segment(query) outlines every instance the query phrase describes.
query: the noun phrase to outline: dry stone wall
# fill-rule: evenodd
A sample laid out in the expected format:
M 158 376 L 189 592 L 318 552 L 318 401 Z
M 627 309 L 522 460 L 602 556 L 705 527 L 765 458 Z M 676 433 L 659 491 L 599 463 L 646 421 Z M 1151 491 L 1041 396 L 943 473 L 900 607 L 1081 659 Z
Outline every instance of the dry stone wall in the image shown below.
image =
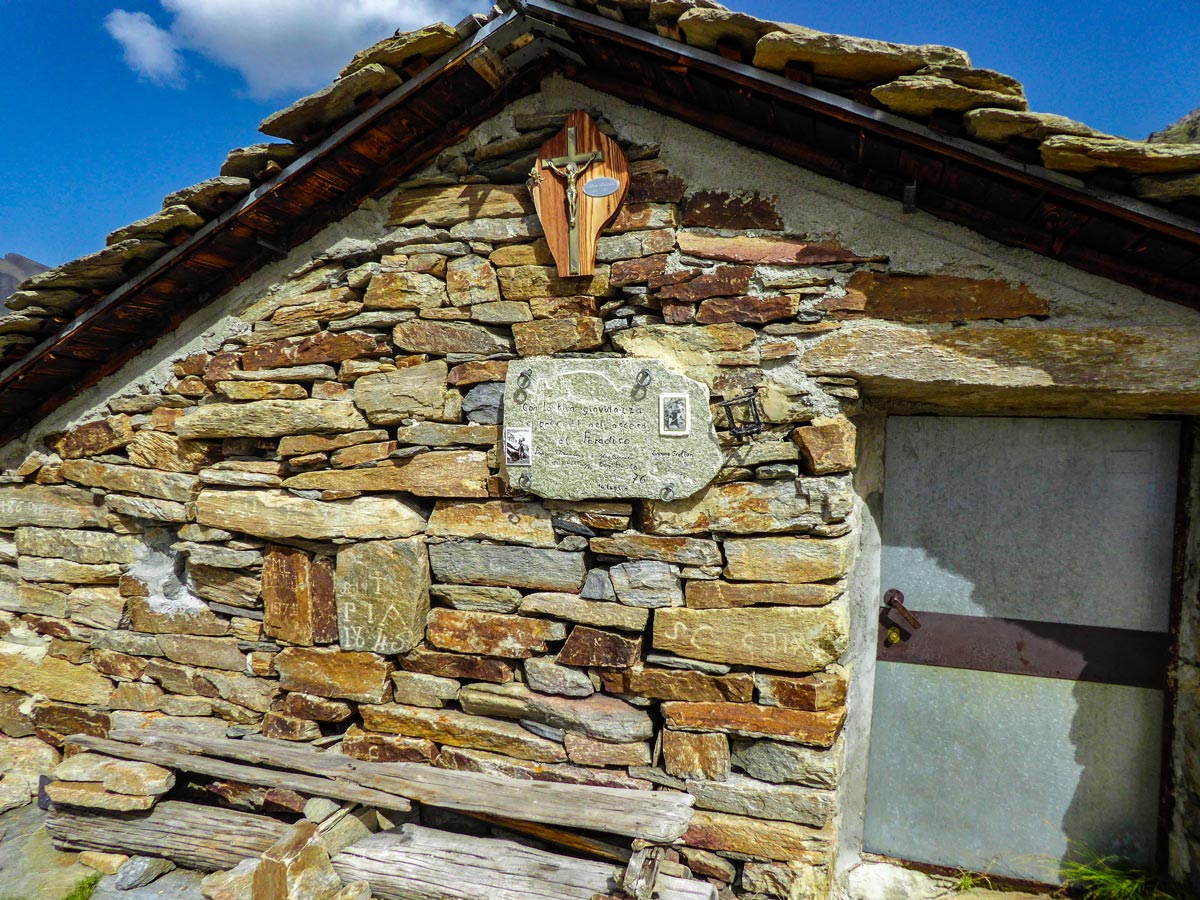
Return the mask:
M 919 314 L 930 323 L 1045 314 L 1047 301 L 1005 281 L 889 275 L 887 259 L 786 231 L 773 197 L 695 190 L 666 166 L 657 146 L 632 143 L 600 117 L 632 161 L 629 201 L 602 238 L 594 277 L 559 279 L 523 185 L 531 150 L 565 118 L 544 113 L 518 114 L 489 150 L 456 148 L 393 196 L 386 240 L 345 240 L 260 294 L 240 315 L 246 330 L 174 362 L 174 378 L 159 391 L 110 397 L 104 414 L 60 434 L 5 475 L 0 488 L 0 732 L 60 745 L 64 735 L 128 728 L 336 743 L 350 756 L 590 785 L 690 792 L 697 810 L 677 860 L 720 886 L 724 896 L 823 897 L 833 879 L 848 673 L 845 578 L 856 560 L 858 533 L 852 479 L 859 391 L 854 379 L 801 365 L 806 341 L 841 330 L 844 320 Z M 716 399 L 757 391 L 765 430 L 738 440 L 714 406 L 724 463 L 712 485 L 682 500 L 556 501 L 518 493 L 501 478 L 496 449 L 507 368 L 515 359 L 543 355 L 654 359 L 705 384 Z M 203 790 L 243 808 L 303 809 L 294 793 L 211 782 Z

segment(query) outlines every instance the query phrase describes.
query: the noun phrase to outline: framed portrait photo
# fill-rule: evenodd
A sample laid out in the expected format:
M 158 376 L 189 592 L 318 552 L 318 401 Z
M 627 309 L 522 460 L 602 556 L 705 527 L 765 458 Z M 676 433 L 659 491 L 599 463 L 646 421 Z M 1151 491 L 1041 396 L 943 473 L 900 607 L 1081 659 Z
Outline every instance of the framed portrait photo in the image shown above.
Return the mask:
M 686 394 L 662 393 L 659 397 L 659 435 L 664 436 L 686 436 L 690 434 L 690 396 Z
M 504 451 L 506 465 L 511 467 L 524 466 L 531 466 L 533 453 L 532 446 L 532 428 L 506 428 L 504 436 Z

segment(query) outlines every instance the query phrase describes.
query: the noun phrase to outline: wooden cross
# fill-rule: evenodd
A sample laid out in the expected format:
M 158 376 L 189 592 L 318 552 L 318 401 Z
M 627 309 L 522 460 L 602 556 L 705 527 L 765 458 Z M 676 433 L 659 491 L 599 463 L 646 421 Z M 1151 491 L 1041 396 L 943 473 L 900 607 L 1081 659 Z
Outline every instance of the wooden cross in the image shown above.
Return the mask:
M 565 156 L 541 160 L 543 168 L 550 168 L 565 179 L 569 232 L 569 267 L 572 274 L 578 274 L 579 267 L 578 193 L 576 180 L 595 162 L 604 161 L 604 152 L 600 150 L 582 154 L 578 152 L 576 126 L 567 125 L 567 152 Z
M 600 233 L 616 216 L 629 184 L 628 163 L 616 142 L 603 134 L 584 111 L 576 111 L 569 116 L 563 130 L 543 144 L 527 184 L 561 278 L 594 274 L 596 245 Z M 545 169 L 554 174 L 544 177 Z

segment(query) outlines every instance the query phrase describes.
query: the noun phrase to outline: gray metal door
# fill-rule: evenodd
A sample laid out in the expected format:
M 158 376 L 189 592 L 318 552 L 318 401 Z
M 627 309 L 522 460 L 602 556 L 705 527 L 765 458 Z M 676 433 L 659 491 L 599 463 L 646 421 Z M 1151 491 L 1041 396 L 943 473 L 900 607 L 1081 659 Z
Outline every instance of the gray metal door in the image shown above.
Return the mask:
M 866 849 L 886 856 L 1056 883 L 1059 861 L 1083 849 L 1153 865 L 1158 819 L 1179 431 L 1173 422 L 1044 419 L 892 417 L 886 429 L 882 588 L 903 595 L 897 607 L 881 602 L 864 839 Z

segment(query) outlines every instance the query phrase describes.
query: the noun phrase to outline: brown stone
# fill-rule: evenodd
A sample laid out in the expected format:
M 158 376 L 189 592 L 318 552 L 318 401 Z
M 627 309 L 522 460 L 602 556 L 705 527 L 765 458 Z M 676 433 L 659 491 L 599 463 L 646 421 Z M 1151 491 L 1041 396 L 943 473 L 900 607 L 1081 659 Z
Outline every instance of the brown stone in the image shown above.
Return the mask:
M 803 64 L 816 75 L 873 83 L 877 83 L 915 72 L 927 66 L 946 65 L 969 66 L 969 59 L 963 51 L 939 45 L 908 45 L 863 38 L 824 33 L 794 26 L 784 29 L 777 26 L 773 32 L 764 36 L 755 46 L 754 66 L 774 72 L 783 72 L 789 64 Z
M 833 418 L 816 418 L 808 425 L 799 427 L 792 432 L 792 438 L 800 449 L 808 471 L 814 474 L 824 474 L 852 471 L 856 464 L 856 427 L 848 420 L 841 416 Z
M 267 712 L 264 716 L 262 722 L 262 733 L 264 737 L 279 740 L 301 742 L 314 740 L 321 737 L 321 731 L 316 722 L 273 712 Z
M 413 319 L 402 322 L 395 326 L 393 338 L 398 347 L 412 353 L 428 353 L 442 355 L 453 353 L 472 353 L 487 355 L 512 353 L 513 347 L 511 340 L 498 330 L 467 323 L 434 321 L 426 319 Z
M 834 241 L 814 242 L 795 237 L 773 236 L 750 236 L 722 237 L 701 232 L 681 231 L 678 236 L 680 251 L 688 255 L 712 260 L 755 265 L 818 265 L 861 261 L 860 257 Z
M 345 652 L 335 649 L 286 647 L 275 657 L 275 667 L 279 675 L 281 688 L 325 697 L 349 699 L 364 703 L 381 703 L 391 694 L 390 674 L 393 666 L 380 657 L 367 652 Z
M 107 527 L 107 513 L 103 506 L 98 506 L 91 492 L 80 488 L 57 485 L 22 484 L 0 486 L 0 529 L 31 525 L 61 528 Z
M 144 430 L 138 432 L 126 450 L 132 464 L 172 472 L 196 473 L 220 458 L 219 448 L 206 444 L 181 439 L 174 435 L 158 431 Z
M 282 701 L 281 710 L 288 715 L 321 722 L 341 723 L 353 715 L 353 708 L 349 703 L 300 692 L 293 692 L 286 695 Z
M 92 665 L 101 673 L 118 680 L 135 681 L 141 677 L 145 670 L 147 663 L 145 659 L 116 651 L 99 648 L 92 648 Z
M 1107 136 L 1073 136 L 1064 134 L 1049 137 L 1041 145 L 1041 156 L 1046 167 L 1060 171 L 1082 174 L 1090 173 L 1102 168 L 1118 169 L 1141 174 L 1176 174 L 1200 171 L 1200 145 L 1184 143 L 1158 142 L 1152 143 Z
M 435 765 L 440 768 L 476 772 L 513 779 L 566 783 L 600 787 L 610 787 L 631 790 L 650 790 L 654 786 L 648 781 L 633 778 L 621 772 L 591 768 L 576 765 L 529 762 L 490 752 L 445 746 L 440 749 Z
M 845 537 L 829 539 L 796 537 L 740 538 L 727 540 L 724 545 L 727 562 L 726 575 L 729 579 L 747 581 L 776 581 L 788 583 L 805 583 L 834 579 L 845 575 L 854 556 L 858 540 L 854 534 Z
M 500 721 L 453 710 L 436 710 L 392 704 L 360 707 L 365 730 L 427 739 L 440 744 L 488 750 L 519 758 L 542 762 L 561 762 L 567 758 L 561 745 L 534 735 L 515 723 Z
M 307 321 L 328 321 L 345 318 L 357 314 L 363 307 L 362 301 L 357 299 L 354 293 L 347 288 L 337 288 L 299 294 L 286 298 L 271 317 L 271 322 L 277 325 L 284 325 Z
M 421 453 L 397 464 L 358 469 L 316 471 L 293 476 L 284 481 L 284 488 L 384 492 L 404 492 L 427 497 L 488 497 L 487 480 L 490 474 L 484 453 L 480 451 L 450 450 Z
M 754 682 L 758 691 L 758 702 L 763 705 L 811 711 L 821 711 L 845 705 L 847 690 L 847 682 L 843 671 L 828 671 L 801 677 L 786 677 L 761 674 L 754 675 Z
M 101 706 L 106 703 L 113 687 L 112 682 L 87 665 L 76 665 L 46 654 L 45 648 L 29 647 L 0 641 L 0 687 L 9 687 L 28 694 L 37 694 L 49 699 L 81 704 Z
M 859 316 L 897 321 L 938 323 L 984 319 L 1003 319 L 1049 315 L 1049 301 L 1035 294 L 1024 284 L 1012 285 L 1007 281 L 995 279 L 977 279 L 946 275 L 928 276 L 862 271 L 854 274 L 847 285 L 846 296 L 835 301 L 826 301 L 825 306 L 838 317 Z
M 237 639 L 232 637 L 211 637 L 177 634 L 159 634 L 158 639 L 159 644 L 167 658 L 179 664 L 241 672 L 246 668 L 245 656 L 239 649 Z
M 400 664 L 403 669 L 408 671 L 445 677 L 494 683 L 507 683 L 513 681 L 514 675 L 512 665 L 500 659 L 455 653 L 447 653 L 418 648 L 401 659 Z
M 783 229 L 783 222 L 777 210 L 774 196 L 764 197 L 757 192 L 736 197 L 722 191 L 706 191 L 696 191 L 689 197 L 683 211 L 683 226 L 688 227 L 712 228 L 734 230 L 754 229 L 779 230 Z
M 441 307 L 447 300 L 446 285 L 442 280 L 430 274 L 406 271 L 402 272 L 381 272 L 372 277 L 364 296 L 363 308 L 367 310 L 420 310 Z
M 45 789 L 47 796 L 56 804 L 114 811 L 125 811 L 146 810 L 153 807 L 156 799 L 154 796 L 138 796 L 106 791 L 102 783 L 90 782 L 73 782 L 57 781 L 48 784 Z
M 311 432 L 353 431 L 366 427 L 367 422 L 352 404 L 318 399 L 267 400 L 245 403 L 211 404 L 195 408 L 177 420 L 177 434 L 187 438 L 264 437 L 273 437 Z M 138 471 L 137 467 L 125 467 Z
M 818 828 L 795 823 L 763 820 L 697 809 L 693 815 L 691 825 L 682 838 L 686 844 L 703 849 L 732 852 L 773 859 L 815 863 L 828 863 L 835 848 L 836 831 L 831 824 Z
M 135 435 L 130 418 L 126 415 L 119 415 L 87 423 L 73 429 L 57 439 L 54 443 L 54 449 L 64 459 L 70 459 L 98 455 L 123 447 L 130 443 Z
M 339 363 L 348 359 L 384 356 L 390 355 L 390 347 L 382 336 L 357 331 L 331 332 L 326 331 L 313 335 L 285 339 L 249 348 L 242 354 L 242 367 L 246 370 L 257 370 L 325 363 Z
M 489 540 L 535 547 L 554 548 L 557 542 L 550 515 L 541 504 L 506 501 L 477 502 L 438 501 L 429 519 L 426 533 L 431 536 L 466 539 Z
M 356 725 L 352 725 L 347 731 L 340 748 L 342 753 L 354 759 L 371 762 L 410 762 L 429 763 L 437 756 L 438 748 L 433 742 L 427 739 L 365 731 Z
M 493 303 L 500 300 L 499 287 L 495 271 L 491 263 L 477 256 L 466 256 L 453 259 L 446 266 L 445 281 L 450 304 L 457 307 Z
M 679 203 L 682 199 L 687 186 L 683 179 L 665 172 L 645 172 L 632 175 L 625 202 L 634 204 L 649 203 Z
M 91 710 L 79 706 L 62 703 L 42 701 L 34 704 L 30 721 L 37 736 L 44 741 L 57 747 L 62 745 L 64 738 L 76 734 L 85 734 L 97 737 L 107 737 L 112 724 L 110 715 L 106 712 Z
M 656 650 L 672 651 L 684 656 L 718 662 L 750 665 L 795 672 L 812 672 L 823 668 L 836 660 L 847 648 L 848 636 L 845 612 L 838 607 L 754 607 L 738 609 L 658 609 L 654 618 L 653 644 Z
M 566 636 L 566 628 L 560 623 L 514 615 L 461 610 L 435 609 L 429 613 L 426 639 L 435 646 L 445 650 L 510 658 L 525 658 L 549 651 L 549 642 L 563 640 Z
M 531 298 L 529 302 L 530 311 L 534 318 L 567 318 L 579 316 L 584 317 L 596 317 L 598 313 L 598 304 L 596 298 L 585 295 L 562 297 L 539 297 Z
M 109 490 L 181 502 L 190 501 L 198 479 L 188 474 L 159 472 L 136 466 L 107 464 L 85 459 L 73 459 L 63 462 L 62 471 L 64 478 L 89 486 L 102 487 Z
M 844 479 L 807 479 L 798 483 L 791 480 L 773 479 L 759 482 L 739 481 L 713 485 L 690 497 L 670 502 L 646 501 L 643 513 L 643 527 L 650 531 L 671 535 L 700 533 L 714 531 L 732 534 L 771 532 L 802 532 L 832 521 L 844 520 L 852 510 L 853 496 L 850 486 Z
M 109 791 L 137 796 L 157 796 L 168 792 L 175 785 L 175 775 L 169 770 L 154 764 L 113 758 L 90 752 L 82 752 L 69 756 L 54 768 L 54 777 L 65 782 L 99 782 Z
M 935 74 L 918 73 L 914 75 L 904 76 L 892 82 L 872 88 L 871 96 L 890 110 L 903 115 L 926 117 L 941 111 L 959 113 L 978 108 L 1005 108 L 1025 110 L 1029 107 L 1023 93 L 1015 94 L 1010 92 L 975 88 Z
M 354 402 L 374 425 L 396 425 L 406 418 L 442 418 L 446 400 L 447 366 L 444 360 L 436 360 L 427 363 L 409 366 L 393 371 L 367 375 L 358 379 L 354 386 Z
M 950 408 L 1002 410 L 1036 410 L 1039 415 L 1094 409 L 1108 415 L 1145 413 L 1190 415 L 1200 407 L 1200 331 L 1191 326 L 1176 325 L 1080 328 L 1045 327 L 1001 328 L 969 325 L 945 330 L 926 330 L 891 323 L 848 323 L 805 349 L 799 361 L 804 370 L 857 378 L 871 397 L 915 401 Z
M 286 547 L 270 547 L 264 555 L 262 573 L 263 623 L 266 634 L 286 643 L 306 646 L 337 641 L 337 612 L 334 600 L 332 566 L 328 558 L 311 559 L 306 552 Z
M 641 638 L 629 638 L 581 625 L 575 625 L 557 657 L 557 662 L 563 665 L 626 668 L 638 662 L 641 651 Z
M 395 89 L 401 82 L 401 78 L 390 69 L 378 64 L 368 64 L 338 79 L 326 87 L 297 101 L 286 109 L 276 112 L 260 123 L 259 130 L 268 135 L 299 143 L 303 143 L 333 123 L 354 115 L 366 98 L 380 97 Z
M 504 381 L 507 375 L 508 361 L 504 360 L 485 360 L 462 363 L 449 371 L 447 380 L 450 385 L 461 387 L 467 387 L 482 383 Z
M 1039 142 L 1055 134 L 1065 134 L 1081 136 L 1100 136 L 1100 133 L 1088 126 L 1060 115 L 996 108 L 984 108 L 969 111 L 962 117 L 969 135 L 977 140 L 995 143 L 1004 143 L 1013 138 L 1020 138 Z
M 720 733 L 690 733 L 666 729 L 662 733 L 663 766 L 667 773 L 678 778 L 723 781 L 730 775 L 730 749 L 728 736 Z
M 570 760 L 581 765 L 594 766 L 648 766 L 651 761 L 651 749 L 648 743 L 642 742 L 616 744 L 599 740 L 573 732 L 567 732 L 564 737 L 564 747 Z
M 654 560 L 688 566 L 720 565 L 722 561 L 720 549 L 715 541 L 682 537 L 664 537 L 628 533 L 590 539 L 590 549 L 596 553 L 639 559 Z
M 336 450 L 365 443 L 384 441 L 388 439 L 388 431 L 381 429 L 372 429 L 341 434 L 323 435 L 306 435 L 286 436 L 281 438 L 278 446 L 280 456 L 287 457 Z
M 841 707 L 817 712 L 770 707 L 744 703 L 700 702 L 664 702 L 660 708 L 668 726 L 679 730 L 713 732 L 724 732 L 747 738 L 764 738 L 825 748 L 833 746 L 845 717 L 845 709 Z
M 836 585 L 819 584 L 737 583 L 718 581 L 688 580 L 685 589 L 685 600 L 687 607 L 695 609 L 718 609 L 746 607 L 763 605 L 782 606 L 824 606 L 841 594 L 841 588 Z
M 331 865 L 329 855 L 319 834 L 316 823 L 302 820 L 291 826 L 278 841 L 264 852 L 251 880 L 251 892 L 254 900 L 288 900 L 301 897 L 317 900 L 333 900 L 342 887 L 342 881 Z
M 521 602 L 522 613 L 540 614 L 592 626 L 640 632 L 644 630 L 650 611 L 617 603 L 596 601 L 583 598 L 576 594 L 552 592 L 540 592 L 527 595 Z
M 365 542 L 341 548 L 338 552 L 334 587 L 337 600 L 337 628 L 340 646 L 346 650 L 364 650 L 386 655 L 409 652 L 422 638 L 429 606 L 429 564 L 424 539 L 419 537 L 406 540 Z
M 512 185 L 471 184 L 412 189 L 398 194 L 393 204 L 389 221 L 391 225 L 409 226 L 423 224 L 434 226 L 448 226 L 474 219 L 484 219 L 526 216 L 534 212 L 528 191 L 522 186 Z
M 560 352 L 592 349 L 601 345 L 604 340 L 603 320 L 595 317 L 570 317 L 539 319 L 534 321 L 517 323 L 512 326 L 518 354 L 524 356 L 543 356 Z
M 370 539 L 409 537 L 424 528 L 424 520 L 417 511 L 402 501 L 391 497 L 363 497 L 330 501 L 317 501 L 300 498 L 284 491 L 264 490 L 242 490 L 226 491 L 204 490 L 197 500 L 197 519 L 201 524 L 269 538 L 297 537 L 320 540 L 337 538 Z
M 589 278 L 559 278 L 554 268 L 547 266 L 524 265 L 501 267 L 497 272 L 503 297 L 509 300 L 531 300 L 536 297 L 589 295 L 600 296 L 607 294 L 609 289 L 609 266 L 597 265 L 594 275 Z
M 666 270 L 670 254 L 663 253 L 650 256 L 616 262 L 611 266 L 610 284 L 615 287 L 622 286 L 644 282 L 654 276 L 663 274 Z
M 606 671 L 601 674 L 605 689 L 611 693 L 665 700 L 745 703 L 753 700 L 754 677 L 746 672 L 720 676 L 708 675 L 693 670 L 646 668 L 641 665 L 618 671 Z
M 639 203 L 626 202 L 620 208 L 617 215 L 609 225 L 607 230 L 611 235 L 637 230 L 660 229 L 672 229 L 679 225 L 679 213 L 677 204 Z
M 459 702 L 465 711 L 473 714 L 531 721 L 566 731 L 577 731 L 597 739 L 618 743 L 625 743 L 649 739 L 654 733 L 654 725 L 647 713 L 618 698 L 594 694 L 580 698 L 548 695 L 532 691 L 526 685 L 513 683 L 504 685 L 478 684 L 461 688 Z
M 239 570 L 233 570 L 207 566 L 188 565 L 188 572 L 193 591 L 202 598 L 227 605 L 250 609 L 258 606 L 261 589 L 260 575 L 246 574 Z
M 703 324 L 709 324 L 733 322 L 738 323 L 761 324 L 793 318 L 799 309 L 800 297 L 788 295 L 775 295 L 773 296 L 757 296 L 723 297 L 706 300 L 700 304 L 697 310 L 695 320 Z
M 748 289 L 754 270 L 748 266 L 725 265 L 716 267 L 713 272 L 699 274 L 687 281 L 662 287 L 658 292 L 658 298 L 665 300 L 674 300 L 686 303 L 694 303 L 712 297 L 721 297 L 742 294 Z

